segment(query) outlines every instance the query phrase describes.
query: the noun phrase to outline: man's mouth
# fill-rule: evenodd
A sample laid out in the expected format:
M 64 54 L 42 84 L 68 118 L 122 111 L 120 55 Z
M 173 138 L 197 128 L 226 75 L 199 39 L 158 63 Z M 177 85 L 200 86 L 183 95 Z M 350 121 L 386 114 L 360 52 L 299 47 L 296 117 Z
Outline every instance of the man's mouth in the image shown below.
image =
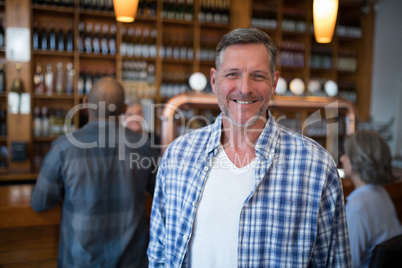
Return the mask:
M 233 101 L 239 104 L 251 104 L 257 101 L 254 100 L 250 101 L 239 100 L 235 100 Z

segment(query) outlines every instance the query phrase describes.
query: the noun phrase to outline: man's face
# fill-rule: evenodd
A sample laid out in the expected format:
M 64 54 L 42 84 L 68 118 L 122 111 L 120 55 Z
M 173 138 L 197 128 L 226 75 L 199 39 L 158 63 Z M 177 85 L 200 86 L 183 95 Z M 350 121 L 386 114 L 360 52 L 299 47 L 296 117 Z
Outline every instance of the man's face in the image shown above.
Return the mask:
M 279 75 L 276 71 L 274 77 L 271 76 L 271 72 L 269 67 L 270 57 L 264 45 L 260 44 L 240 44 L 227 47 L 223 53 L 223 58 L 219 73 L 213 67 L 211 70 L 211 85 L 214 92 L 217 93 L 219 105 L 225 117 L 226 117 L 236 125 L 246 127 L 253 125 L 257 120 L 263 116 L 268 107 L 270 99 L 276 86 Z
M 144 120 L 143 117 L 143 113 L 142 106 L 139 104 L 135 104 L 127 108 L 125 115 L 125 120 L 127 123 L 127 125 L 125 125 L 133 131 L 142 132 Z

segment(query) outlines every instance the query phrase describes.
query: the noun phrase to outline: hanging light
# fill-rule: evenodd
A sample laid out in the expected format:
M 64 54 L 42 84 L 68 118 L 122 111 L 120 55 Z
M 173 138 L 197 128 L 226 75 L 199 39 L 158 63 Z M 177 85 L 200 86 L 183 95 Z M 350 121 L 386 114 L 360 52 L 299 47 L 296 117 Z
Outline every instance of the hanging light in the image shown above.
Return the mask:
M 313 17 L 315 38 L 318 43 L 331 43 L 336 23 L 338 8 L 338 0 L 314 0 L 313 5 Z
M 117 21 L 129 23 L 134 21 L 136 13 L 137 13 L 138 4 L 139 0 L 113 0 L 115 16 Z

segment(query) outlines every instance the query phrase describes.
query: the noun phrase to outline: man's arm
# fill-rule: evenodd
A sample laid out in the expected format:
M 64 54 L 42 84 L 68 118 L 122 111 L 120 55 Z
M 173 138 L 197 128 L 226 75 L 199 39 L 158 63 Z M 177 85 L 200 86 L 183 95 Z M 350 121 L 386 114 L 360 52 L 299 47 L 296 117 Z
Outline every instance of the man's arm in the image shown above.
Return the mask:
M 41 212 L 52 208 L 62 201 L 64 194 L 64 190 L 61 172 L 61 167 L 60 154 L 59 150 L 57 146 L 53 145 L 47 154 L 42 164 L 40 172 L 35 186 L 32 191 L 31 196 L 31 206 L 35 212 Z
M 313 260 L 314 266 L 337 267 L 352 267 L 351 251 L 345 211 L 342 186 L 338 175 L 335 168 L 331 168 L 332 171 L 330 173 L 327 181 L 323 189 L 318 220 L 317 223 L 317 237 L 315 249 L 313 253 Z
M 149 246 L 147 251 L 149 262 L 149 267 L 165 267 L 165 242 L 166 234 L 165 201 L 164 174 L 165 170 L 164 163 L 165 158 L 161 161 L 157 175 L 155 189 L 152 206 L 150 228 L 150 241 Z

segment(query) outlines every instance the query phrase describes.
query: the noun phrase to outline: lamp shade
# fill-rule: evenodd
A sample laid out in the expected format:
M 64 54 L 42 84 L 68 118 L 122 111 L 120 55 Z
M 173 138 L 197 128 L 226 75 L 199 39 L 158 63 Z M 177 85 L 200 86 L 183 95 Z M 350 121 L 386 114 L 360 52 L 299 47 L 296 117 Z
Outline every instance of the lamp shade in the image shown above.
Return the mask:
M 313 5 L 313 14 L 314 30 L 315 38 L 318 43 L 331 43 L 336 23 L 338 8 L 338 0 L 314 0 Z
M 134 21 L 137 12 L 138 4 L 139 0 L 113 0 L 115 16 L 117 21 L 129 23 Z

